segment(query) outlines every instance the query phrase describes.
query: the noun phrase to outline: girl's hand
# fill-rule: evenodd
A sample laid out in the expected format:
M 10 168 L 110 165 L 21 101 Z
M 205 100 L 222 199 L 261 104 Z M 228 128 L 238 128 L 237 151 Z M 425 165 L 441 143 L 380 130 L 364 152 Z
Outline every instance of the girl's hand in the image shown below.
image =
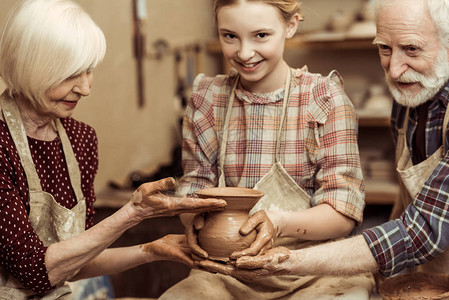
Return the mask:
M 221 210 L 226 206 L 226 202 L 222 200 L 210 198 L 206 199 L 189 197 L 173 197 L 165 195 L 161 192 L 175 188 L 176 182 L 172 177 L 157 181 L 145 183 L 140 186 L 132 195 L 131 202 L 133 206 L 141 210 L 140 213 L 143 218 L 147 218 L 169 216 L 173 216 L 182 213 L 197 213 L 206 211 Z
M 179 235 L 171 234 L 162 238 L 149 243 L 144 244 L 140 246 L 142 250 L 150 255 L 148 262 L 156 261 L 161 260 L 168 260 L 183 263 L 192 268 L 194 267 L 194 263 L 191 258 L 189 245 L 188 247 L 185 235 Z
M 272 223 L 264 211 L 260 210 L 250 217 L 242 226 L 240 230 L 240 234 L 245 235 L 256 229 L 257 235 L 255 240 L 249 248 L 239 251 L 234 252 L 230 255 L 230 259 L 234 260 L 240 257 L 251 255 L 249 256 L 259 255 L 264 253 L 273 247 L 277 234 Z

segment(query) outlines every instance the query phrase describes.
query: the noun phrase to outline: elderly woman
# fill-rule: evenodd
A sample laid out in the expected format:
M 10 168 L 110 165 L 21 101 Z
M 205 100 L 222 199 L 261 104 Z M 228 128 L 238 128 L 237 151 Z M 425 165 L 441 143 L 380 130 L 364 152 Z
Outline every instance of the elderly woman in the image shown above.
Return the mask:
M 94 178 L 98 167 L 96 134 L 92 128 L 70 117 L 81 99 L 89 95 L 93 79 L 93 70 L 103 58 L 106 48 L 105 38 L 102 32 L 85 12 L 71 0 L 27 0 L 19 2 L 11 12 L 6 22 L 0 42 L 0 74 L 8 89 L 1 95 L 0 134 L 0 298 L 21 299 L 37 295 L 57 299 L 71 293 L 64 281 L 110 274 L 156 260 L 168 259 L 193 265 L 186 246 L 184 236 L 171 235 L 145 245 L 122 248 L 107 249 L 109 245 L 128 229 L 147 218 L 173 215 L 182 212 L 197 212 L 209 209 L 220 209 L 225 205 L 224 201 L 211 199 L 171 198 L 163 195 L 161 191 L 173 188 L 175 183 L 171 178 L 143 185 L 135 192 L 129 202 L 115 213 L 93 227 Z

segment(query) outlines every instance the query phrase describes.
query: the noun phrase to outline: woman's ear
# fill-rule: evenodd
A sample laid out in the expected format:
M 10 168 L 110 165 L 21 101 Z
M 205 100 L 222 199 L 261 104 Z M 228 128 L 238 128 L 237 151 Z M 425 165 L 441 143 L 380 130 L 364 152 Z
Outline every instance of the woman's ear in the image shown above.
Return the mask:
M 287 24 L 287 33 L 286 38 L 290 38 L 294 36 L 296 33 L 299 23 L 302 19 L 302 18 L 299 13 L 297 13 L 293 15 Z

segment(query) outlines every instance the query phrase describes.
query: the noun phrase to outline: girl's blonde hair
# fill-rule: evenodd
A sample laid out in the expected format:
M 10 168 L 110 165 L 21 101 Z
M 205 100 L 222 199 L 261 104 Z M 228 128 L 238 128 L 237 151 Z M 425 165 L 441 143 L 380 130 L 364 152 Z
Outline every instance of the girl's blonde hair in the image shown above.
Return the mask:
M 36 107 L 45 107 L 45 92 L 50 88 L 58 85 L 71 76 L 79 74 L 87 70 L 95 68 L 103 59 L 106 49 L 106 41 L 103 33 L 86 12 L 75 2 L 68 0 L 22 0 L 10 12 L 4 26 L 0 41 L 0 76 L 4 81 L 11 95 L 20 94 L 26 97 Z
M 300 10 L 300 4 L 295 0 L 214 0 L 214 4 L 215 20 L 217 19 L 218 10 L 223 7 L 228 6 L 235 5 L 239 3 L 244 1 L 249 2 L 258 2 L 273 6 L 278 9 L 283 19 L 286 23 L 290 21 L 293 16 L 298 13 L 300 17 L 300 20 L 304 20 Z

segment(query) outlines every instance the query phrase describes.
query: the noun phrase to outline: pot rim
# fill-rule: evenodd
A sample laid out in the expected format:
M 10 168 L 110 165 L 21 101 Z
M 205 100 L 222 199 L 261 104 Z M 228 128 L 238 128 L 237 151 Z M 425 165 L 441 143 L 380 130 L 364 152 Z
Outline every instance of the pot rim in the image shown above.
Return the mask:
M 215 187 L 211 188 L 206 188 L 195 192 L 198 196 L 205 197 L 215 197 L 213 198 L 222 197 L 233 197 L 248 198 L 261 197 L 265 194 L 261 191 L 242 187 Z

